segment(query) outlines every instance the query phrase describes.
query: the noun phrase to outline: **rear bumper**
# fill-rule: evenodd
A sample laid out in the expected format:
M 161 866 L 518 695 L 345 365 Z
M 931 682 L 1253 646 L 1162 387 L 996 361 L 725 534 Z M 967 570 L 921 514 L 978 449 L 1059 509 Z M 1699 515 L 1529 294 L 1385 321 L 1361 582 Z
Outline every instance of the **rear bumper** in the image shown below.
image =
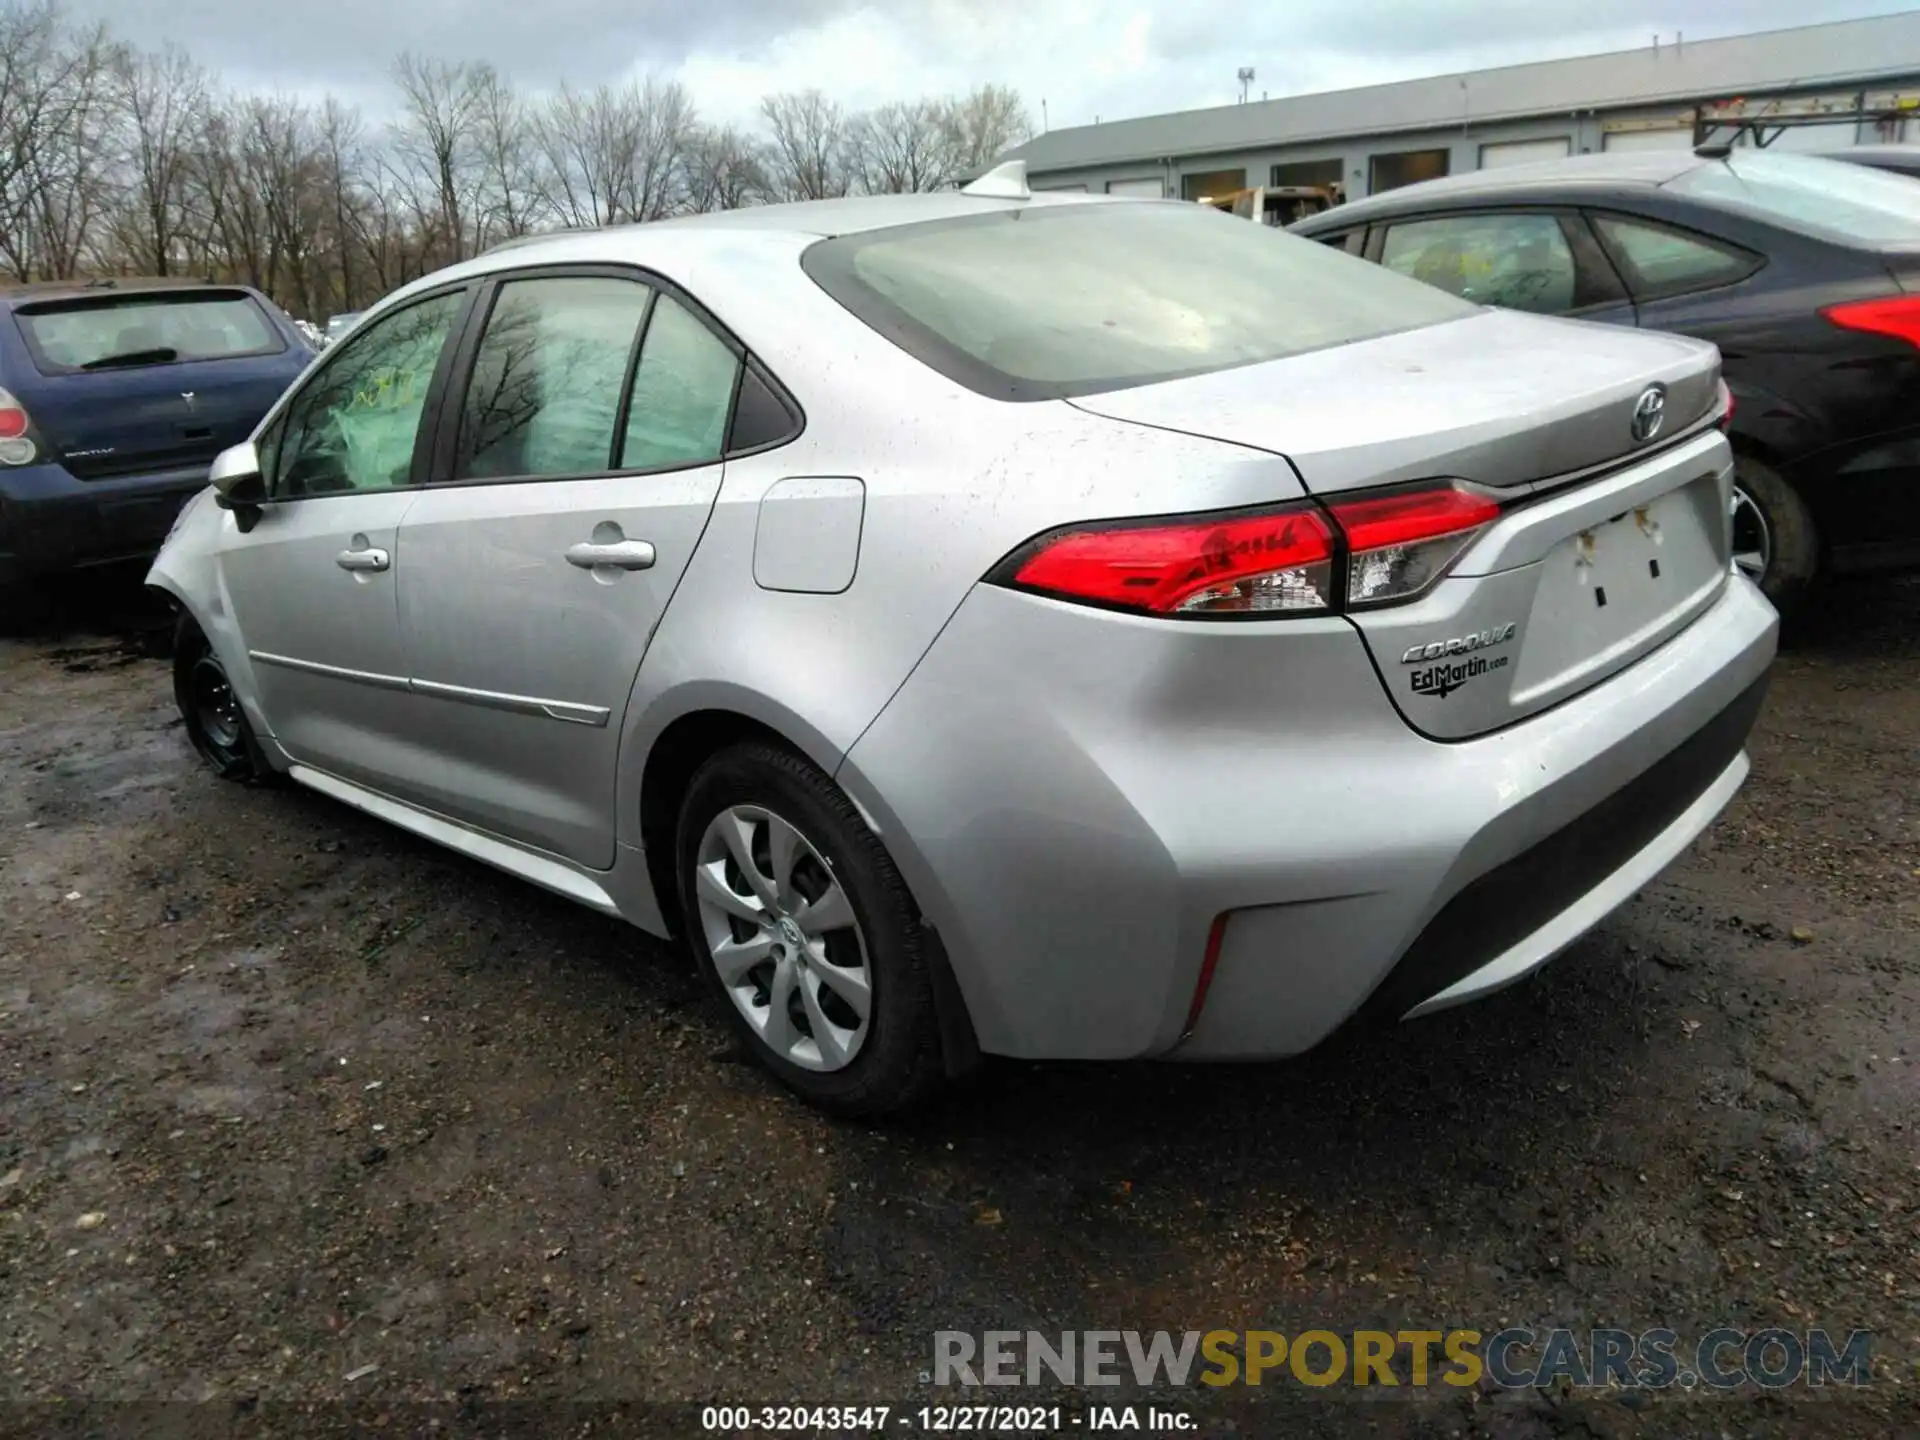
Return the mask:
M 24 582 L 38 576 L 83 566 L 148 557 L 157 552 L 185 500 L 207 485 L 207 466 L 81 482 L 59 464 L 40 464 L 11 469 L 0 467 L 0 585 Z
M 873 817 L 928 919 L 940 933 L 984 1050 L 1027 1057 L 1266 1057 L 1305 1051 L 1362 1009 L 1400 1016 L 1500 987 L 1552 956 L 1632 894 L 1712 821 L 1745 774 L 1741 747 L 1757 713 L 1775 646 L 1777 617 L 1752 585 L 1736 578 L 1698 621 L 1631 667 L 1554 709 L 1480 739 L 1441 744 L 1419 737 L 1394 712 L 1357 636 L 1343 620 L 1291 622 L 1283 648 L 1268 625 L 1197 627 L 1113 617 L 984 587 L 972 594 L 912 678 L 847 757 L 840 779 Z M 1227 916 L 1205 1004 L 1189 1034 L 1189 1011 L 1217 916 Z

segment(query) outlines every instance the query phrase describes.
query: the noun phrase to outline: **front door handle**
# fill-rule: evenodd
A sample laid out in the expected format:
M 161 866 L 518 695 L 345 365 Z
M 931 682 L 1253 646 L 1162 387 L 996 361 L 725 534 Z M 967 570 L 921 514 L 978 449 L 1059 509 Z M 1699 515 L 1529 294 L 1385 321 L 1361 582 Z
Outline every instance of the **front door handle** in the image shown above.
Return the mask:
M 369 547 L 342 551 L 336 557 L 336 564 L 344 570 L 356 572 L 385 571 L 390 568 L 390 555 L 386 549 Z
M 656 552 L 652 543 L 636 540 L 624 540 L 611 543 L 580 542 L 573 545 L 566 551 L 567 562 L 579 568 L 591 570 L 603 566 L 629 571 L 638 571 L 651 568 L 656 563 Z

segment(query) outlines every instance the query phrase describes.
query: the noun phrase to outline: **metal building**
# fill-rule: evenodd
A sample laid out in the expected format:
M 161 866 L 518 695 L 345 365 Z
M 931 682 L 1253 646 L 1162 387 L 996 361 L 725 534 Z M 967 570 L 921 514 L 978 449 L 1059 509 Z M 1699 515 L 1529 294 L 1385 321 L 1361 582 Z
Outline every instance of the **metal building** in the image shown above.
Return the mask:
M 1641 49 L 1052 130 L 1007 153 L 1026 162 L 1034 188 L 1204 199 L 1263 187 L 1327 189 L 1347 199 L 1450 173 L 1602 150 L 1689 147 L 1710 138 L 1804 150 L 1834 149 L 1848 144 L 1920 139 L 1920 11 L 1703 41 L 1652 41 Z M 1268 221 L 1283 219 L 1269 201 Z

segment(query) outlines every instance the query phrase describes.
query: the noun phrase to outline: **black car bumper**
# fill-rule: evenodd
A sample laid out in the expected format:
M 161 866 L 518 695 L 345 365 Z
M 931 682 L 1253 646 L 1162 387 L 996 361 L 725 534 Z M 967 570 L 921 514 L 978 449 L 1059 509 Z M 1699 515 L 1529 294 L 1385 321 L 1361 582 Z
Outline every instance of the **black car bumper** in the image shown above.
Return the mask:
M 19 584 L 40 576 L 85 566 L 144 558 L 156 553 L 186 500 L 208 484 L 206 465 L 82 482 L 58 464 L 39 464 L 10 470 L 0 466 L 0 586 Z

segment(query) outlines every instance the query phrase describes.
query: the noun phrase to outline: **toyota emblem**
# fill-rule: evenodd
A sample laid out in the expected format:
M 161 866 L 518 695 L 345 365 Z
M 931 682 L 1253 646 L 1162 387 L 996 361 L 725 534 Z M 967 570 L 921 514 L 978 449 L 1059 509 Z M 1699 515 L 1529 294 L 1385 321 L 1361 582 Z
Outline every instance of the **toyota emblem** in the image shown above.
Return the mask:
M 1633 409 L 1631 421 L 1632 438 L 1638 443 L 1645 443 L 1653 439 L 1659 432 L 1663 423 L 1666 404 L 1666 390 L 1663 385 L 1654 384 L 1641 393 Z

